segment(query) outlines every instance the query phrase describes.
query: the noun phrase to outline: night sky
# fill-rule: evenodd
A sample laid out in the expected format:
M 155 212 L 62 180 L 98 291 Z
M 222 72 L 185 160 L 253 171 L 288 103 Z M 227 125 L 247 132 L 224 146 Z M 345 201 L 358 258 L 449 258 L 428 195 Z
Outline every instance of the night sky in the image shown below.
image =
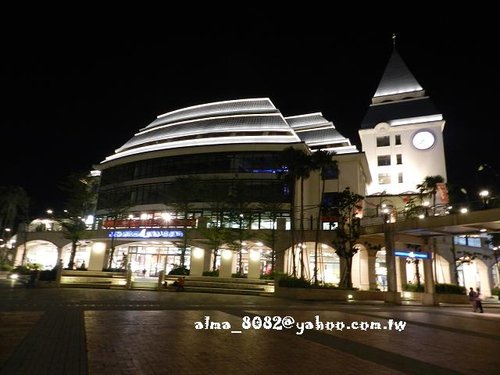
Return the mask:
M 338 33 L 326 26 L 317 26 L 298 29 L 261 24 L 242 27 L 236 22 L 231 25 L 175 28 L 154 39 L 117 34 L 96 37 L 76 36 L 69 39 L 62 33 L 17 38 L 4 44 L 0 64 L 0 81 L 2 96 L 2 134 L 0 186 L 11 185 L 24 187 L 32 199 L 31 214 L 50 208 L 63 208 L 58 184 L 72 172 L 90 170 L 160 114 L 185 107 L 215 101 L 268 96 L 284 116 L 320 112 L 361 151 L 358 130 L 392 51 L 392 31 L 357 33 Z M 497 139 L 498 67 L 493 67 L 492 49 L 485 36 L 470 35 L 467 31 L 411 32 L 397 31 L 396 49 L 446 120 L 444 134 L 449 184 L 466 188 L 474 197 L 480 179 L 487 173 L 492 176 L 499 170 Z M 490 167 L 478 173 L 478 166 L 486 162 Z

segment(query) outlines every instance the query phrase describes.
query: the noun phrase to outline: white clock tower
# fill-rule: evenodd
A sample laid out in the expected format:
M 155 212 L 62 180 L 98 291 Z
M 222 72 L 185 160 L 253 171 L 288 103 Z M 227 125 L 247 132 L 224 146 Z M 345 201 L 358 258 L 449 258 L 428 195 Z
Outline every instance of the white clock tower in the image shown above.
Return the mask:
M 424 91 L 394 48 L 371 104 L 359 131 L 363 151 L 366 155 L 372 177 L 372 182 L 367 189 L 367 195 L 382 194 L 399 194 L 411 192 L 418 192 L 416 186 L 422 183 L 426 177 L 440 175 L 446 180 L 446 171 L 443 132 L 445 122 Z

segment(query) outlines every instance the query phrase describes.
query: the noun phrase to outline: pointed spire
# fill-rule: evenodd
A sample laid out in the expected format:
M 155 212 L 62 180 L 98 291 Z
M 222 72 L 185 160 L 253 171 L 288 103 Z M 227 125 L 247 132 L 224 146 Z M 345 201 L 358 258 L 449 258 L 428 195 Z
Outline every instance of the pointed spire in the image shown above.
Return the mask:
M 384 96 L 406 93 L 410 93 L 419 91 L 423 91 L 423 89 L 410 71 L 407 66 L 398 53 L 395 48 L 395 34 L 393 34 L 393 41 L 394 49 L 386 67 L 375 94 L 373 98 Z

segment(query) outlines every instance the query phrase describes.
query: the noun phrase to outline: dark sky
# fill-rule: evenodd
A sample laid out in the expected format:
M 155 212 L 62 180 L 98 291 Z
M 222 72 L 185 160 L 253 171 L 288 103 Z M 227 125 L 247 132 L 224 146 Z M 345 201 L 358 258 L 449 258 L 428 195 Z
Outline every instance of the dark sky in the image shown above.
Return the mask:
M 0 185 L 24 186 L 32 200 L 32 213 L 51 207 L 61 208 L 61 194 L 57 186 L 69 174 L 76 171 L 88 171 L 162 113 L 193 105 L 222 100 L 268 96 L 285 116 L 319 111 L 361 150 L 358 131 L 392 50 L 392 31 L 350 32 L 338 33 L 326 26 L 298 28 L 261 24 L 242 27 L 236 22 L 230 25 L 173 28 L 154 38 L 114 34 L 97 36 L 67 36 L 64 32 L 14 39 L 4 44 L 0 64 L 0 81 L 2 96 L 2 133 Z M 486 36 L 479 37 L 457 29 L 431 32 L 397 31 L 397 50 L 446 120 L 444 133 L 449 184 L 466 187 L 475 194 L 478 165 L 486 163 L 499 171 L 496 111 L 499 101 L 497 66 L 493 67 L 493 50 Z

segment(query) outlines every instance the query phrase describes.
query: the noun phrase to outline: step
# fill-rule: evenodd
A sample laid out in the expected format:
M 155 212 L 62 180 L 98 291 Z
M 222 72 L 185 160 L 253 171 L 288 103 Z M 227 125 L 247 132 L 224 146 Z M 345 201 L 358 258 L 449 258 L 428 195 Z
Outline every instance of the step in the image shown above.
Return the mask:
M 210 293 L 233 294 L 258 295 L 263 296 L 270 296 L 274 294 L 272 292 L 268 292 L 257 290 L 242 289 L 230 288 L 213 288 L 195 287 L 185 286 L 183 292 L 187 292 Z M 174 291 L 176 290 L 173 288 L 171 289 Z

